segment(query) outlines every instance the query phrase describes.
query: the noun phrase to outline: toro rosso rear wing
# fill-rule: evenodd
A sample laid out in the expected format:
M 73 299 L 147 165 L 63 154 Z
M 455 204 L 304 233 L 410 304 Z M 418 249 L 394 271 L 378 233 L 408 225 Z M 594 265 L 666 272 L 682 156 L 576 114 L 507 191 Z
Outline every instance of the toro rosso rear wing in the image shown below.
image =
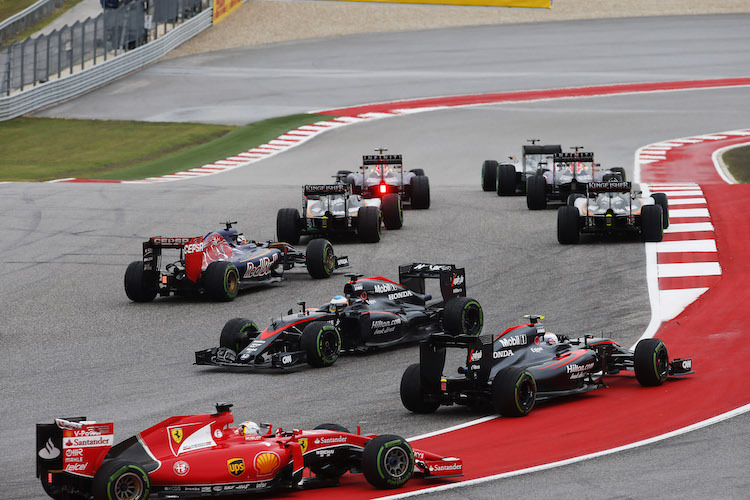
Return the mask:
M 399 155 L 363 155 L 363 166 L 372 165 L 403 165 L 402 159 L 402 155 L 398 154 Z
M 455 297 L 466 297 L 465 272 L 465 268 L 458 268 L 452 264 L 440 264 L 414 263 L 409 265 L 399 266 L 399 283 L 413 291 L 420 294 L 425 294 L 425 279 L 439 279 L 441 292 L 444 302 Z
M 159 236 L 151 238 L 147 241 L 143 243 L 143 260 L 145 272 L 159 272 L 159 264 L 162 248 L 181 249 L 192 241 L 196 237 L 165 237 Z

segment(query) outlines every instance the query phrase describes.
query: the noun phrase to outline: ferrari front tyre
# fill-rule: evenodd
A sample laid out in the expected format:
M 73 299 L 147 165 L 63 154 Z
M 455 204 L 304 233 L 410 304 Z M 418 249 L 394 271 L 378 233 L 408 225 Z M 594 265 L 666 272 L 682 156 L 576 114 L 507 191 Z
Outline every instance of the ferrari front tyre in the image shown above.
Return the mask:
M 667 229 L 669 226 L 669 212 L 668 199 L 667 194 L 663 193 L 654 193 L 651 195 L 657 205 L 661 206 L 662 210 L 662 225 L 663 229 Z
M 341 338 L 338 329 L 334 326 L 326 322 L 319 321 L 309 323 L 303 330 L 300 340 L 300 347 L 306 354 L 308 364 L 317 368 L 331 366 L 337 359 L 341 350 Z
M 546 180 L 544 176 L 540 175 L 527 176 L 526 197 L 527 195 L 527 207 L 531 210 L 540 210 L 545 209 L 547 205 L 546 190 Z
M 379 208 L 375 206 L 363 206 L 358 209 L 358 225 L 357 230 L 360 241 L 367 243 L 375 243 L 381 240 L 381 212 Z
M 301 227 L 302 223 L 298 209 L 290 208 L 283 208 L 278 211 L 277 216 L 277 237 L 279 241 L 295 245 L 299 243 L 301 235 Z
M 374 438 L 366 443 L 362 454 L 362 471 L 367 481 L 377 489 L 390 489 L 402 487 L 412 476 L 414 469 L 414 456 L 412 448 L 406 440 L 399 436 L 393 435 L 382 435 Z
M 249 345 L 250 341 L 256 337 L 260 331 L 258 324 L 250 319 L 242 318 L 235 318 L 229 320 L 224 326 L 220 335 L 220 347 L 232 349 L 237 354 Z
M 424 176 L 425 174 L 423 169 L 422 168 L 418 168 L 416 169 L 412 169 L 409 171 L 413 173 L 417 176 Z
M 619 177 L 619 181 L 624 182 L 626 182 L 626 174 L 624 168 L 619 167 L 615 167 L 610 169 L 612 173 L 617 174 Z
M 662 210 L 660 205 L 646 205 L 642 207 L 640 219 L 641 227 L 641 237 L 644 242 L 661 242 L 663 238 L 663 229 Z
M 239 272 L 235 265 L 227 261 L 216 261 L 210 263 L 207 267 L 203 277 L 203 281 L 204 287 L 207 293 L 213 300 L 220 301 L 231 301 L 238 295 L 239 289 Z
M 485 160 L 482 165 L 481 176 L 481 183 L 483 191 L 494 191 L 496 188 L 497 178 L 498 162 L 494 160 Z
M 457 297 L 447 301 L 442 313 L 442 321 L 445 332 L 452 335 L 462 335 L 477 336 L 481 333 L 483 325 L 483 311 L 479 302 L 474 299 L 466 297 Z
M 305 260 L 307 269 L 310 276 L 316 279 L 323 279 L 331 276 L 336 266 L 336 260 L 332 245 L 327 239 L 321 238 L 316 238 L 309 242 L 306 249 L 306 258 Z
M 124 277 L 124 286 L 127 297 L 134 302 L 148 302 L 153 300 L 157 294 L 157 281 L 148 278 L 149 274 L 144 272 L 144 266 L 142 261 L 133 261 L 127 268 Z
M 316 454 L 316 459 L 310 461 L 309 469 L 314 473 L 316 477 L 320 477 L 328 479 L 334 479 L 339 477 L 346 473 L 350 468 L 349 464 L 347 460 L 334 460 L 323 458 L 318 458 Z M 330 423 L 324 423 L 315 427 L 315 430 L 329 430 L 344 433 L 351 433 L 347 428 L 338 424 Z
M 389 229 L 398 229 L 402 227 L 403 223 L 403 212 L 401 199 L 398 193 L 390 193 L 383 196 L 381 205 L 383 221 L 386 228 Z
M 151 485 L 147 472 L 139 465 L 127 460 L 113 459 L 103 463 L 94 476 L 92 483 L 93 496 L 95 500 L 144 500 L 149 498 Z
M 403 374 L 400 385 L 400 395 L 403 406 L 408 410 L 415 413 L 428 414 L 433 413 L 440 407 L 440 402 L 427 400 L 422 387 L 421 378 L 421 369 L 420 364 L 416 363 L 409 366 Z
M 643 339 L 637 343 L 634 354 L 634 368 L 636 377 L 639 383 L 643 386 L 658 386 L 664 383 L 667 378 L 669 369 L 669 359 L 666 346 L 663 342 L 655 338 Z
M 411 179 L 411 206 L 415 209 L 428 209 L 430 206 L 430 193 L 429 178 L 426 176 L 416 176 Z
M 509 164 L 502 164 L 498 166 L 497 179 L 497 196 L 506 196 L 515 194 L 517 181 L 515 167 Z
M 496 412 L 505 417 L 519 417 L 528 415 L 534 407 L 536 399 L 537 386 L 533 375 L 528 371 L 523 368 L 517 367 L 512 367 L 506 371 L 502 371 L 498 373 L 492 383 L 491 392 L 492 404 Z
M 579 216 L 578 208 L 571 206 L 564 206 L 559 208 L 558 207 L 557 222 L 557 238 L 560 244 L 573 244 L 578 243 L 580 235 L 579 224 L 578 226 Z

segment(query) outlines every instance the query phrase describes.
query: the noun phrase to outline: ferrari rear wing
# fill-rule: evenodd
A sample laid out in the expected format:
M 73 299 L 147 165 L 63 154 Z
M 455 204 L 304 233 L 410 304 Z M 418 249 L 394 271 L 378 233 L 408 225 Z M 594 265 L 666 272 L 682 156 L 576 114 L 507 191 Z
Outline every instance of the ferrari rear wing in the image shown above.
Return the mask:
M 425 279 L 439 279 L 442 297 L 446 301 L 455 297 L 466 297 L 465 274 L 465 268 L 458 268 L 452 264 L 438 264 L 414 263 L 409 265 L 399 266 L 399 283 L 413 291 L 420 294 L 425 294 Z
M 363 155 L 363 165 L 402 165 L 402 155 L 398 154 L 399 155 Z

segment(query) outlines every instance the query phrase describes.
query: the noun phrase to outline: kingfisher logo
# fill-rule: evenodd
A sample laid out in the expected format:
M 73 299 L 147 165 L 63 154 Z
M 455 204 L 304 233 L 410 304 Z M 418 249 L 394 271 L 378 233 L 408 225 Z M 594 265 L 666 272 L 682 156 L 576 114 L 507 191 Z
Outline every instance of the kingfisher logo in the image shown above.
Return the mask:
M 244 459 L 240 458 L 236 458 L 227 460 L 228 472 L 234 476 L 240 476 L 245 470 L 245 464 Z

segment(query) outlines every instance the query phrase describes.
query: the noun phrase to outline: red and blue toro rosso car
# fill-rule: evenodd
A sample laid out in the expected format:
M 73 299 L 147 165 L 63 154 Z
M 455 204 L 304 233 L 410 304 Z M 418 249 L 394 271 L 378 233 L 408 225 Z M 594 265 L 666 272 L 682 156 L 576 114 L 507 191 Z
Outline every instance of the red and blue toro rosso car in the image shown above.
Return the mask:
M 634 372 L 639 383 L 644 386 L 659 386 L 669 378 L 693 373 L 690 359 L 669 360 L 667 349 L 662 341 L 653 338 L 640 340 L 633 351 L 619 345 L 611 339 L 588 336 L 572 338 L 547 332 L 546 328 L 538 322 L 544 316 L 527 316 L 530 323 L 509 328 L 499 335 L 476 337 L 434 335 L 420 344 L 420 363 L 409 366 L 402 376 L 400 391 L 402 402 L 408 410 L 419 413 L 432 413 L 442 405 L 490 406 L 502 416 L 524 416 L 531 412 L 536 402 L 556 397 L 577 394 L 605 387 L 601 377 L 627 371 Z M 458 369 L 459 377 L 447 377 L 443 374 L 447 347 L 467 348 L 466 364 Z
M 460 458 L 446 457 L 412 448 L 406 440 L 396 435 L 362 435 L 358 427 L 356 434 L 337 424 L 323 424 L 312 430 L 275 430 L 268 424 L 259 425 L 249 421 L 235 427 L 231 404 L 219 403 L 215 413 L 171 417 L 114 446 L 113 424 L 86 421 L 84 417 L 72 419 L 56 419 L 54 424 L 37 424 L 37 474 L 46 493 L 56 500 L 67 498 L 103 500 L 144 500 L 150 498 L 189 498 L 215 496 L 243 496 L 286 488 L 297 489 L 337 485 L 339 477 L 348 472 L 361 473 L 372 486 L 379 489 L 400 488 L 413 476 L 445 478 L 464 475 Z M 314 476 L 303 477 L 303 469 L 308 469 Z
M 196 294 L 204 291 L 211 299 L 227 301 L 234 299 L 241 289 L 265 285 L 282 280 L 283 272 L 303 263 L 312 277 L 317 279 L 330 277 L 335 269 L 349 265 L 347 257 L 335 257 L 331 242 L 321 238 L 310 241 L 305 252 L 299 251 L 286 242 L 262 242 L 248 241 L 231 226 L 237 222 L 225 222 L 226 228 L 197 237 L 153 237 L 143 243 L 143 259 L 131 263 L 126 270 L 124 281 L 126 296 L 136 302 L 149 302 L 157 296 Z M 162 249 L 179 249 L 179 257 L 162 268 Z

